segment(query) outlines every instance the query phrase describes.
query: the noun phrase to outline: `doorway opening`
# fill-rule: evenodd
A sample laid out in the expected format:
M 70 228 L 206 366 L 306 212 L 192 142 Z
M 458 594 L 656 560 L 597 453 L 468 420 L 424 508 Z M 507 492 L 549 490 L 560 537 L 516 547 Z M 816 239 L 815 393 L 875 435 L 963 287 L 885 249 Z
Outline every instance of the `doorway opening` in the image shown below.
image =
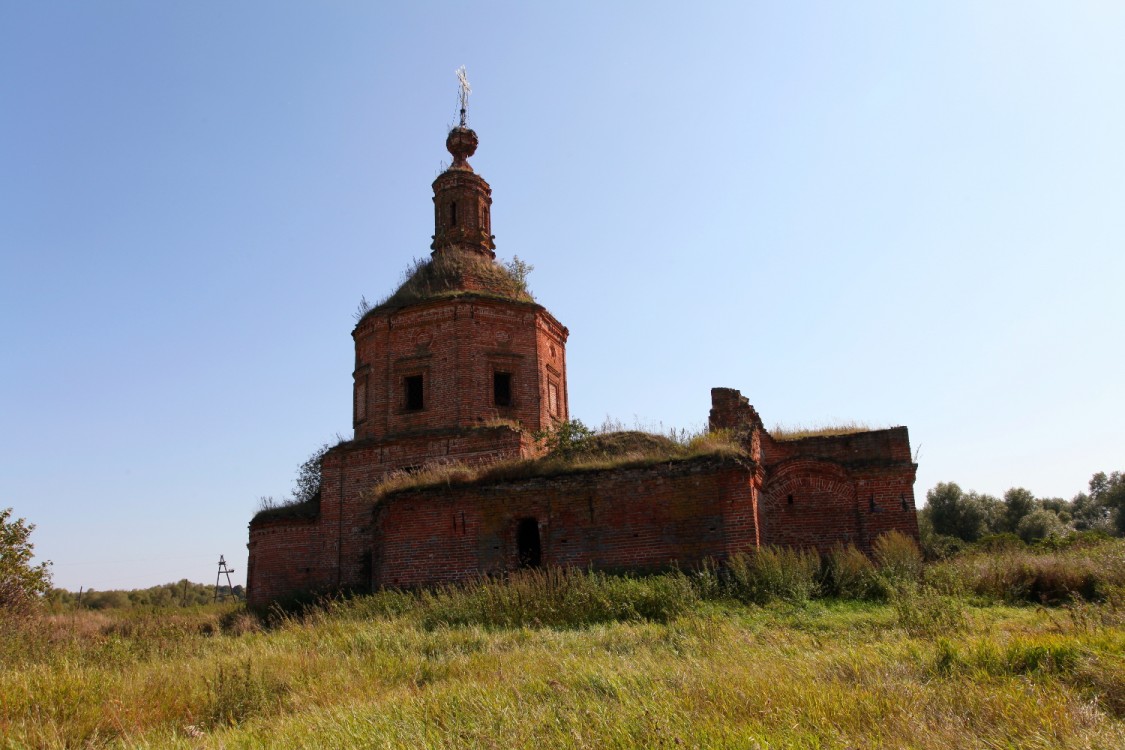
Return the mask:
M 520 519 L 517 529 L 517 548 L 520 568 L 535 568 L 540 567 L 542 559 L 541 544 L 538 521 L 534 518 Z

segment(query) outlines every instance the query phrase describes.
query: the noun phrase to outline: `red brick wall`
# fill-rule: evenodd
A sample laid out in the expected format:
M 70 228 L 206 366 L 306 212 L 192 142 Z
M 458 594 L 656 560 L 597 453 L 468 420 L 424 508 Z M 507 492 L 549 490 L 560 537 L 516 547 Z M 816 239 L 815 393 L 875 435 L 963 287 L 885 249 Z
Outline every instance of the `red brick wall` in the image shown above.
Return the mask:
M 422 430 L 464 428 L 500 419 L 518 422 L 532 432 L 552 424 L 547 394 L 549 383 L 557 384 L 560 397 L 557 418 L 567 420 L 565 353 L 567 330 L 540 305 L 475 297 L 467 297 L 422 303 L 403 309 L 370 315 L 352 332 L 356 342 L 355 398 L 367 400 L 354 408 L 356 439 L 379 438 Z M 424 409 L 414 411 L 407 409 L 404 379 L 421 374 L 424 382 Z M 496 371 L 511 374 L 512 400 L 509 406 L 495 404 L 492 378 Z
M 316 519 L 285 519 L 252 524 L 248 548 L 247 590 L 251 606 L 260 606 L 280 598 L 334 586 L 335 582 L 334 570 L 323 565 L 334 545 L 320 533 L 320 525 Z
M 446 459 L 469 463 L 487 463 L 528 454 L 533 450 L 529 434 L 502 425 L 460 431 L 432 431 L 384 441 L 352 441 L 336 446 L 323 456 L 320 509 L 316 519 L 283 519 L 251 524 L 248 569 L 248 596 L 251 606 L 265 604 L 274 599 L 319 588 L 365 588 L 370 578 L 371 508 L 370 492 L 386 472 L 419 466 L 429 461 Z
M 838 542 L 852 543 L 867 552 L 880 534 L 894 529 L 918 539 L 917 517 L 913 493 L 916 465 L 912 463 L 907 428 L 899 428 L 825 437 L 813 437 L 790 441 L 775 441 L 763 430 L 761 435 L 762 457 L 766 472 L 762 501 L 763 544 L 815 548 L 823 552 Z
M 916 466 L 913 461 L 906 427 L 778 442 L 770 436 L 753 406 L 736 389 L 716 388 L 712 390 L 712 406 L 709 421 L 712 430 L 732 430 L 764 467 L 765 475 L 760 502 L 761 544 L 810 548 L 824 552 L 837 543 L 851 543 L 868 552 L 878 535 L 894 529 L 918 539 L 917 517 L 913 494 Z
M 761 544 L 829 549 L 836 542 L 853 543 L 868 552 L 879 534 L 894 529 L 918 538 L 913 489 L 915 475 L 906 428 L 788 441 L 773 441 L 750 404 L 736 390 L 715 388 L 712 427 L 735 430 L 763 463 L 756 465 L 710 459 L 666 464 L 651 468 L 593 472 L 472 487 L 398 493 L 383 500 L 373 512 L 369 492 L 385 472 L 441 458 L 483 463 L 535 452 L 527 432 L 509 427 L 425 429 L 425 424 L 383 439 L 359 440 L 337 446 L 324 457 L 320 514 L 316 520 L 273 521 L 251 525 L 248 588 L 252 605 L 319 587 L 409 586 L 460 579 L 474 573 L 516 568 L 516 527 L 522 517 L 538 519 L 545 563 L 627 569 L 656 568 L 674 561 L 686 566 Z M 531 340 L 538 374 L 565 374 L 565 352 L 553 318 L 538 318 Z M 538 420 L 546 415 L 546 378 L 538 378 Z M 470 392 L 485 372 L 491 398 L 491 372 L 478 370 L 466 383 Z M 494 331 L 495 319 L 485 312 L 475 324 Z M 461 406 L 435 407 L 435 414 L 460 413 Z M 451 321 L 461 319 L 447 307 Z
M 757 536 L 756 492 L 753 468 L 739 462 L 715 459 L 698 459 L 646 468 L 609 470 L 474 486 L 399 492 L 384 498 L 376 509 L 373 536 L 372 586 L 413 586 L 459 580 L 480 573 L 518 568 L 516 529 L 521 519 L 534 518 L 538 521 L 544 564 L 631 570 L 659 569 L 674 563 L 691 567 L 706 557 L 723 558 L 733 552 L 755 547 Z

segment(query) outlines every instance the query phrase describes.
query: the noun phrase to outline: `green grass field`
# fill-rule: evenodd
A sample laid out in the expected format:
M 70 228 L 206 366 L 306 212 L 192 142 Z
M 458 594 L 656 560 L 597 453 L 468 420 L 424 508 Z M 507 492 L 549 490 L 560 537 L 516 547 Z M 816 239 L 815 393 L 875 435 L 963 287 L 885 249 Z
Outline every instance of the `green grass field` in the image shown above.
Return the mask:
M 388 592 L 335 603 L 265 624 L 236 607 L 66 612 L 0 622 L 0 747 L 218 747 L 747 748 L 1124 748 L 1125 744 L 1125 612 L 1119 577 L 1125 566 L 1125 543 L 1118 541 L 1095 548 L 1038 555 L 1057 567 L 1063 561 L 1107 571 L 1098 593 L 1044 606 L 981 590 L 973 576 L 988 566 L 970 557 L 927 568 L 925 582 L 894 586 L 867 600 L 793 597 L 746 604 L 683 573 L 636 580 L 551 572 L 418 595 Z M 1013 554 L 989 568 L 1034 568 L 1035 554 Z

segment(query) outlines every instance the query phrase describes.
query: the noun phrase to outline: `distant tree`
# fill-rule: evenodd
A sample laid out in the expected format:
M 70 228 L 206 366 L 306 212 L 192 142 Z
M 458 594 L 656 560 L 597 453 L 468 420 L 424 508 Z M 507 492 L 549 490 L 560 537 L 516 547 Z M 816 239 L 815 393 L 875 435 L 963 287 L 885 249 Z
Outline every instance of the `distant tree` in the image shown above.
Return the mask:
M 99 591 L 89 590 L 84 594 L 82 603 L 85 608 L 97 610 L 110 609 L 122 609 L 131 607 L 133 603 L 126 591 L 118 590 Z
M 953 537 L 966 541 L 973 542 L 988 534 L 996 533 L 1004 523 L 1004 504 L 995 497 L 974 492 L 964 493 L 958 484 L 952 482 L 939 484 L 927 492 L 927 503 L 923 511 L 934 532 L 939 535 Z
M 1077 494 L 1070 503 L 1070 511 L 1072 518 L 1072 526 L 1079 531 L 1097 531 L 1112 535 L 1116 530 L 1112 511 L 1086 493 L 1082 492 Z
M 1016 532 L 1022 520 L 1041 506 L 1033 494 L 1029 490 L 1022 488 L 1011 488 L 1005 494 L 1003 499 L 1004 509 L 1004 515 L 1000 532 Z
M 1125 534 L 1125 474 L 1119 471 L 1115 471 L 1108 476 L 1103 472 L 1096 473 L 1091 479 L 1089 485 L 1091 499 L 1098 504 L 1107 509 L 1118 534 Z
M 1099 531 L 1109 534 L 1125 534 L 1125 476 L 1120 471 L 1109 474 L 1098 472 L 1092 476 L 1088 486 L 1089 493 L 1078 493 L 1069 504 L 1072 526 L 1078 531 Z
M 1045 498 L 1039 500 L 1039 506 L 1044 509 L 1054 512 L 1064 524 L 1070 525 L 1073 520 L 1071 503 L 1061 498 Z
M 0 614 L 7 612 L 21 613 L 27 611 L 51 590 L 50 561 L 43 562 L 38 565 L 32 566 L 33 544 L 28 540 L 35 524 L 29 524 L 22 518 L 11 520 L 12 508 L 0 510 Z
M 1019 522 L 1015 531 L 1022 540 L 1028 543 L 1054 537 L 1061 537 L 1067 534 L 1068 529 L 1056 513 L 1045 508 L 1039 508 L 1024 516 Z

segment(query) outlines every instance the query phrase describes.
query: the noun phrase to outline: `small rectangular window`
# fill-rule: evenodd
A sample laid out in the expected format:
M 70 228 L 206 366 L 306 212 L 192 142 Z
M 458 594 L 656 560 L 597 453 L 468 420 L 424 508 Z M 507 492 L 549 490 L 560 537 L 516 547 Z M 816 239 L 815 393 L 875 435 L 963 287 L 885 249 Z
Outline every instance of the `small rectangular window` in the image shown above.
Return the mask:
M 405 402 L 407 410 L 420 410 L 424 408 L 424 400 L 423 375 L 416 375 L 414 376 L 408 376 L 404 379 L 405 389 Z
M 494 372 L 494 404 L 497 406 L 511 406 L 512 402 L 512 377 L 510 373 L 500 372 Z

